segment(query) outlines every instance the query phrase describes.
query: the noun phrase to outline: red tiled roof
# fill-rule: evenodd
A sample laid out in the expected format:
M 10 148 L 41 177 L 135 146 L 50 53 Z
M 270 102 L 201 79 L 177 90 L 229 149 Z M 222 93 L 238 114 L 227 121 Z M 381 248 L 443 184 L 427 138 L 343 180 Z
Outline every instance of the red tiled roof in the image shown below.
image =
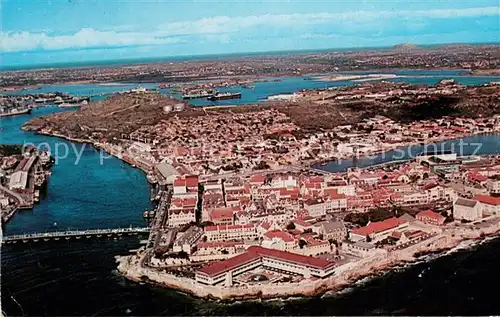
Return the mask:
M 250 262 L 262 259 L 264 257 L 302 265 L 307 267 L 311 267 L 319 269 L 327 269 L 335 265 L 335 262 L 330 261 L 319 258 L 309 257 L 284 251 L 268 249 L 258 246 L 251 246 L 246 252 L 229 259 L 223 261 L 219 261 L 208 265 L 199 270 L 198 272 L 203 273 L 210 276 L 214 276 L 231 270 Z
M 306 182 L 313 183 L 320 183 L 324 182 L 324 178 L 319 176 L 314 176 L 307 178 Z
M 285 232 L 278 230 L 272 230 L 274 231 L 269 231 L 264 234 L 264 236 L 270 239 L 277 238 L 278 238 L 284 241 L 285 242 L 293 242 L 294 240 L 293 236 Z
M 194 175 L 189 175 L 191 176 L 186 176 L 185 182 L 187 187 L 197 187 L 198 185 L 198 176 Z
M 257 183 L 261 184 L 264 183 L 265 179 L 265 176 L 264 175 L 260 175 L 256 174 L 258 175 L 254 175 L 250 178 L 249 182 L 252 183 Z
M 260 226 L 265 229 L 267 230 L 269 229 L 271 225 L 267 222 L 262 222 Z
M 428 190 L 436 187 L 440 185 L 436 183 L 431 183 L 426 185 L 422 188 L 425 190 Z
M 294 219 L 292 222 L 303 227 L 311 227 L 314 226 L 310 223 L 305 221 L 306 220 L 300 219 Z
M 174 181 L 173 185 L 176 186 L 186 186 L 186 180 L 181 178 L 176 178 Z
M 467 178 L 472 181 L 485 182 L 488 180 L 488 177 L 480 174 L 474 173 L 468 173 Z
M 229 271 L 245 264 L 253 261 L 260 260 L 261 256 L 257 253 L 248 251 L 238 255 L 229 259 L 222 261 L 218 261 L 210 264 L 204 267 L 198 271 L 207 275 L 212 276 L 217 275 L 221 273 Z
M 476 195 L 475 198 L 475 200 L 485 204 L 497 206 L 500 205 L 500 197 L 496 197 L 485 195 Z
M 298 235 L 299 235 L 303 232 L 302 231 L 297 229 L 292 229 L 294 230 L 290 230 L 289 233 L 295 236 Z
M 195 207 L 197 203 L 197 199 L 195 198 L 185 198 L 173 197 L 171 201 L 171 204 L 172 208 L 181 207 Z
M 237 209 L 232 207 L 224 207 L 222 208 L 216 208 L 210 211 L 210 217 L 213 219 L 228 218 L 232 218 L 234 213 L 237 212 Z
M 437 213 L 432 210 L 428 209 L 429 210 L 426 210 L 419 212 L 416 216 L 417 219 L 422 217 L 431 218 L 436 220 L 440 222 L 445 220 L 446 218 L 440 214 Z
M 304 202 L 304 205 L 310 206 L 312 205 L 316 205 L 324 203 L 324 200 L 320 198 L 312 198 Z
M 398 218 L 393 217 L 383 221 L 377 222 L 372 222 L 367 225 L 367 226 L 359 228 L 353 229 L 352 232 L 356 234 L 366 236 L 371 234 L 385 231 L 398 226 L 406 222 L 405 220 Z
M 181 208 L 183 209 L 171 209 L 168 211 L 170 215 L 175 214 L 180 214 L 181 212 L 185 214 L 190 214 L 188 213 L 194 214 L 195 212 L 196 211 L 192 208 L 186 207 Z
M 334 265 L 336 262 L 329 261 L 324 259 L 306 256 L 301 255 L 288 252 L 284 251 L 269 249 L 258 246 L 251 246 L 248 251 L 257 253 L 261 255 L 273 258 L 304 265 L 321 269 L 325 269 Z
M 347 197 L 343 194 L 338 193 L 338 190 L 336 189 L 325 189 L 324 191 L 328 196 L 331 200 L 342 199 L 346 198 Z
M 322 184 L 320 183 L 307 182 L 303 184 L 306 189 L 320 189 L 322 188 Z
M 280 195 L 283 196 L 289 195 L 290 196 L 298 197 L 299 193 L 299 189 L 297 187 L 294 187 L 290 188 L 279 188 Z

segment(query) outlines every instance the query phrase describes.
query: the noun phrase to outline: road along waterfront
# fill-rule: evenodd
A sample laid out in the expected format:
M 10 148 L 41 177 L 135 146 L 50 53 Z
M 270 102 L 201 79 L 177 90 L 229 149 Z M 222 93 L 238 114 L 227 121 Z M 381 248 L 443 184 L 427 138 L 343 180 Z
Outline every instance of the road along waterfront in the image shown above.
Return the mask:
M 218 314 L 226 313 L 231 314 L 308 314 L 404 313 L 448 312 L 463 313 L 471 312 L 488 314 L 494 314 L 494 292 L 482 292 L 482 287 L 476 285 L 474 289 L 465 286 L 465 280 L 494 282 L 496 275 L 491 275 L 492 270 L 484 270 L 484 263 L 498 263 L 497 242 L 481 247 L 480 255 L 459 255 L 436 260 L 437 264 L 424 264 L 399 275 L 389 274 L 389 278 L 375 281 L 345 297 L 328 299 L 311 298 L 285 304 L 273 303 L 251 303 L 224 305 L 192 299 L 170 290 L 163 290 L 147 286 L 128 283 L 114 273 L 113 254 L 122 254 L 137 246 L 137 238 L 128 238 L 121 241 L 94 241 L 90 243 L 72 242 L 65 245 L 44 245 L 32 246 L 23 250 L 10 246 L 2 249 L 2 265 L 4 269 L 2 279 L 2 301 L 5 311 L 13 315 L 27 314 L 36 315 L 43 313 L 49 315 L 82 315 L 86 314 L 113 315 L 135 314 L 139 315 Z M 58 186 L 59 194 L 52 189 L 57 203 L 68 204 L 73 197 L 65 196 L 64 190 L 86 195 L 85 190 L 90 190 L 95 197 L 99 192 L 114 193 L 106 199 L 120 202 L 120 209 L 105 200 L 98 209 L 94 201 L 77 201 L 70 206 L 86 205 L 80 209 L 91 208 L 85 215 L 79 215 L 71 209 L 61 209 L 62 216 L 58 222 L 60 227 L 79 228 L 100 227 L 99 212 L 108 214 L 108 218 L 127 226 L 134 218 L 138 225 L 143 224 L 140 215 L 141 207 L 133 209 L 127 205 L 136 202 L 135 197 L 142 197 L 145 206 L 149 205 L 147 185 L 141 173 L 113 159 L 105 162 L 105 169 L 109 168 L 108 162 L 117 162 L 116 166 L 112 164 L 113 175 L 106 176 L 111 190 L 94 182 L 99 175 L 88 175 L 89 171 L 74 171 L 68 164 L 67 174 L 56 166 L 49 186 Z M 43 204 L 48 197 L 30 214 L 24 214 L 26 222 L 19 220 L 23 214 L 17 215 L 7 229 L 9 233 L 24 232 L 25 225 L 32 232 L 52 229 L 53 220 L 47 217 L 51 212 L 41 213 Z M 428 266 L 441 274 L 423 282 L 417 277 L 423 265 Z M 56 139 L 19 131 L 26 139 L 37 138 L 41 142 Z M 449 264 L 457 261 L 468 263 L 467 271 Z M 84 153 L 90 157 L 88 168 L 95 155 L 85 149 Z M 436 294 L 436 289 L 440 290 L 439 302 L 430 295 Z M 37 222 L 31 226 L 28 218 L 38 218 Z M 125 180 L 119 172 L 124 170 L 128 173 Z M 35 109 L 35 114 L 45 111 L 52 109 Z M 72 181 L 58 183 L 68 176 Z M 143 182 L 143 190 L 137 186 L 136 182 Z M 456 291 L 457 287 L 463 290 L 459 295 Z M 386 289 L 389 283 L 394 290 Z M 5 121 L 11 119 L 2 119 L 2 128 Z M 480 309 L 471 310 L 474 306 Z M 91 177 L 89 182 L 85 176 Z

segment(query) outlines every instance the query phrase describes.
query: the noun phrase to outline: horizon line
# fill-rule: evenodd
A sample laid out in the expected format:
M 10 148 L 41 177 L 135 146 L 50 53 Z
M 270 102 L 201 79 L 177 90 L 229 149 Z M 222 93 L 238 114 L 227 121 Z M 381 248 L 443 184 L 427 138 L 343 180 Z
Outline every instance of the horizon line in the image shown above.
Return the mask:
M 414 45 L 417 49 L 420 47 L 431 47 L 461 45 L 500 45 L 500 42 L 458 42 L 431 44 L 416 44 L 405 42 L 400 44 L 376 46 L 324 48 L 312 49 L 300 49 L 261 51 L 245 51 L 229 53 L 195 54 L 188 54 L 170 55 L 147 57 L 114 58 L 97 60 L 93 60 L 65 62 L 26 64 L 6 66 L 0 64 L 0 72 L 49 69 L 56 68 L 62 69 L 67 68 L 107 67 L 112 66 L 143 64 L 152 64 L 156 62 L 167 61 L 186 61 L 185 57 L 191 60 L 213 60 L 222 57 L 229 57 L 234 56 L 243 57 L 253 55 L 278 55 L 286 53 L 291 54 L 296 54 L 312 52 L 324 52 L 340 50 L 345 51 L 353 50 L 388 49 L 393 49 L 400 45 Z

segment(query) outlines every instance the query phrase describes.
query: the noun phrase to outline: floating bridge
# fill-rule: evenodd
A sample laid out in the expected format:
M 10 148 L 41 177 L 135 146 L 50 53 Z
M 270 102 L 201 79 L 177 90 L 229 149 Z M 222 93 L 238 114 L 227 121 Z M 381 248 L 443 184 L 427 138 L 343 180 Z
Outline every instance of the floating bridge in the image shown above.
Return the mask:
M 129 235 L 136 235 L 142 233 L 149 233 L 150 228 L 144 227 L 131 227 L 127 228 L 107 229 L 78 230 L 74 230 L 38 233 L 33 233 L 17 235 L 9 235 L 1 237 L 1 244 L 10 244 L 20 242 L 26 243 L 28 242 L 51 241 L 59 240 L 82 239 L 88 239 L 96 237 L 99 238 L 111 238 Z

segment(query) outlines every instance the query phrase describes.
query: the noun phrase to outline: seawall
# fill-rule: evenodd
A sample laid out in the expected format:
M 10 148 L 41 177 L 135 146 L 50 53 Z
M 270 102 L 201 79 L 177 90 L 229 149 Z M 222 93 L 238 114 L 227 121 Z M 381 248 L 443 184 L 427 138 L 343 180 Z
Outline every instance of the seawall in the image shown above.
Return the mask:
M 118 271 L 127 278 L 139 282 L 152 283 L 161 286 L 178 290 L 201 298 L 229 300 L 254 299 L 268 299 L 272 298 L 321 295 L 328 291 L 334 291 L 350 286 L 360 279 L 371 276 L 378 272 L 385 271 L 403 263 L 410 263 L 419 260 L 414 255 L 418 253 L 429 253 L 446 251 L 457 246 L 463 241 L 474 240 L 487 236 L 497 236 L 500 232 L 500 222 L 481 230 L 463 230 L 454 234 L 440 234 L 404 249 L 392 251 L 383 254 L 365 258 L 339 266 L 331 276 L 325 279 L 305 280 L 298 283 L 282 283 L 270 284 L 260 283 L 249 286 L 237 286 L 227 287 L 220 285 L 215 286 L 198 284 L 193 278 L 180 277 L 140 265 L 142 259 L 140 255 L 117 257 Z

